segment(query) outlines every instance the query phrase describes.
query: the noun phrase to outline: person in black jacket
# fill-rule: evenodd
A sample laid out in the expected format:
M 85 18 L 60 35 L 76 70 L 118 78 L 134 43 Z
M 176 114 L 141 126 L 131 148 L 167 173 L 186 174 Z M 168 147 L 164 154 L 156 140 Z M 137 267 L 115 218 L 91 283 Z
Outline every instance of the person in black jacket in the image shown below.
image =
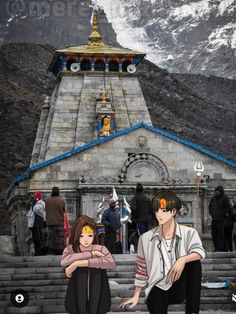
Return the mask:
M 230 251 L 231 253 L 233 250 L 233 233 L 234 225 L 233 218 L 230 212 L 228 213 L 226 213 L 226 217 L 224 223 L 224 251 L 226 252 Z
M 225 251 L 225 225 L 227 221 L 232 214 L 232 208 L 227 195 L 225 194 L 223 186 L 218 185 L 215 189 L 215 194 L 210 201 L 209 208 L 209 212 L 212 218 L 211 227 L 212 238 L 214 246 L 214 250 L 215 252 L 220 251 Z
M 144 195 L 143 191 L 143 187 L 141 183 L 137 183 L 136 188 L 136 195 L 132 198 L 131 203 L 131 219 L 133 223 L 136 223 L 137 229 L 139 236 L 141 236 L 141 235 L 149 230 L 149 227 L 152 217 L 151 202 L 149 198 Z

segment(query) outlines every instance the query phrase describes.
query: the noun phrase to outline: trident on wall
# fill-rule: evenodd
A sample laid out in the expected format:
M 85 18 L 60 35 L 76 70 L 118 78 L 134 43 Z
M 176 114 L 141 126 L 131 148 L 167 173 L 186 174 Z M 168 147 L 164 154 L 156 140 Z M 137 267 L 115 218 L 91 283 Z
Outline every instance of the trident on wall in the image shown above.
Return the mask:
M 196 172 L 196 176 L 197 190 L 198 196 L 199 194 L 199 188 L 200 182 L 202 175 L 202 174 L 204 171 L 204 166 L 202 162 L 203 161 L 197 161 L 194 166 L 194 171 Z
M 199 210 L 200 207 L 200 199 L 199 192 L 200 182 L 202 175 L 202 174 L 204 171 L 204 166 L 202 162 L 203 161 L 197 161 L 194 166 L 194 170 L 196 173 L 196 178 L 195 178 L 197 186 L 197 204 Z

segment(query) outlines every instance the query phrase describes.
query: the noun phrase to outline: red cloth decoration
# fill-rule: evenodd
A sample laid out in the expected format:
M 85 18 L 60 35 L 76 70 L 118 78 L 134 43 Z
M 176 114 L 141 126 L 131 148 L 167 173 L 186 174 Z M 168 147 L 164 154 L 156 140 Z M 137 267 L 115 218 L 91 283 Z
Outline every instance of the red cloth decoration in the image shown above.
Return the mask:
M 69 242 L 69 223 L 66 209 L 64 215 L 64 245 L 65 247 L 68 246 Z

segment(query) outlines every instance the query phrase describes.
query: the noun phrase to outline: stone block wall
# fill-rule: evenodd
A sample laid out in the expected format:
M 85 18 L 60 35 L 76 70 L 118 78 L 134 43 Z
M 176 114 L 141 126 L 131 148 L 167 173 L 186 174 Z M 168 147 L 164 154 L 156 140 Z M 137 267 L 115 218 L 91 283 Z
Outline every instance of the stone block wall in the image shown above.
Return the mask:
M 96 121 L 96 100 L 100 95 L 101 90 L 105 88 L 111 101 L 115 114 L 115 121 L 117 131 L 138 123 L 143 122 L 151 124 L 150 116 L 137 77 L 129 74 L 91 73 L 80 73 L 75 75 L 72 73 L 65 73 L 57 83 L 50 101 L 50 108 L 43 107 L 32 157 L 31 166 L 40 162 L 49 159 L 69 150 L 89 142 L 97 138 Z

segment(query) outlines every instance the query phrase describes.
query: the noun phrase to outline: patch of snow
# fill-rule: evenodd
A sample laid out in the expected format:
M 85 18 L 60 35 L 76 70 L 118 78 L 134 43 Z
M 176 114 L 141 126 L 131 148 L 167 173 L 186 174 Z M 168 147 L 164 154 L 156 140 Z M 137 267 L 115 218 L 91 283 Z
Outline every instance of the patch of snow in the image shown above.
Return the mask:
M 214 46 L 214 45 L 221 46 L 227 46 L 231 45 L 232 48 L 232 41 L 230 45 L 230 41 L 229 39 L 233 34 L 233 29 L 235 29 L 235 24 L 229 23 L 223 27 L 216 28 L 210 35 L 208 38 L 210 43 Z
M 209 61 L 212 55 L 217 55 L 226 49 L 236 49 L 236 25 L 233 19 L 233 12 L 236 6 L 236 0 L 183 0 L 176 2 L 173 0 L 168 1 L 164 0 L 98 0 L 99 6 L 103 7 L 108 19 L 117 35 L 117 41 L 124 47 L 134 50 L 146 53 L 148 59 L 160 67 L 167 68 L 171 71 L 175 71 L 179 63 L 186 59 L 186 63 L 184 71 L 204 72 L 209 70 Z M 221 15 L 228 16 L 228 19 L 217 18 Z M 200 31 L 199 36 L 195 35 L 197 27 Z M 218 67 L 224 72 L 224 66 L 219 64 Z M 202 66 L 195 67 L 199 59 Z M 204 29 L 207 33 L 206 38 L 205 35 Z M 189 37 L 193 34 L 193 38 Z
M 221 0 L 219 6 L 219 14 L 222 15 L 225 13 L 223 12 L 229 11 L 229 7 L 233 4 L 234 4 L 231 9 L 232 11 L 235 10 L 235 0 Z
M 148 44 L 146 32 L 143 28 L 133 27 L 128 23 L 127 19 L 127 15 L 120 1 L 98 0 L 98 5 L 103 7 L 109 22 L 112 23 L 113 28 L 117 35 L 117 40 L 123 47 L 142 52 L 147 53 L 147 58 L 153 62 L 157 63 L 157 64 L 162 62 L 157 54 Z M 137 0 L 132 0 L 128 2 L 131 5 L 135 5 Z M 132 20 L 136 20 L 136 13 L 132 15 Z
M 169 61 L 174 60 L 174 59 L 173 55 L 169 54 L 167 57 L 168 62 Z
M 232 49 L 236 49 L 236 26 L 234 29 L 234 33 L 233 33 L 231 41 L 231 45 Z
M 177 21 L 181 21 L 182 19 L 191 17 L 194 18 L 205 18 L 212 10 L 212 5 L 211 0 L 201 0 L 201 1 L 183 5 L 179 7 L 174 8 L 170 15 L 172 17 Z

